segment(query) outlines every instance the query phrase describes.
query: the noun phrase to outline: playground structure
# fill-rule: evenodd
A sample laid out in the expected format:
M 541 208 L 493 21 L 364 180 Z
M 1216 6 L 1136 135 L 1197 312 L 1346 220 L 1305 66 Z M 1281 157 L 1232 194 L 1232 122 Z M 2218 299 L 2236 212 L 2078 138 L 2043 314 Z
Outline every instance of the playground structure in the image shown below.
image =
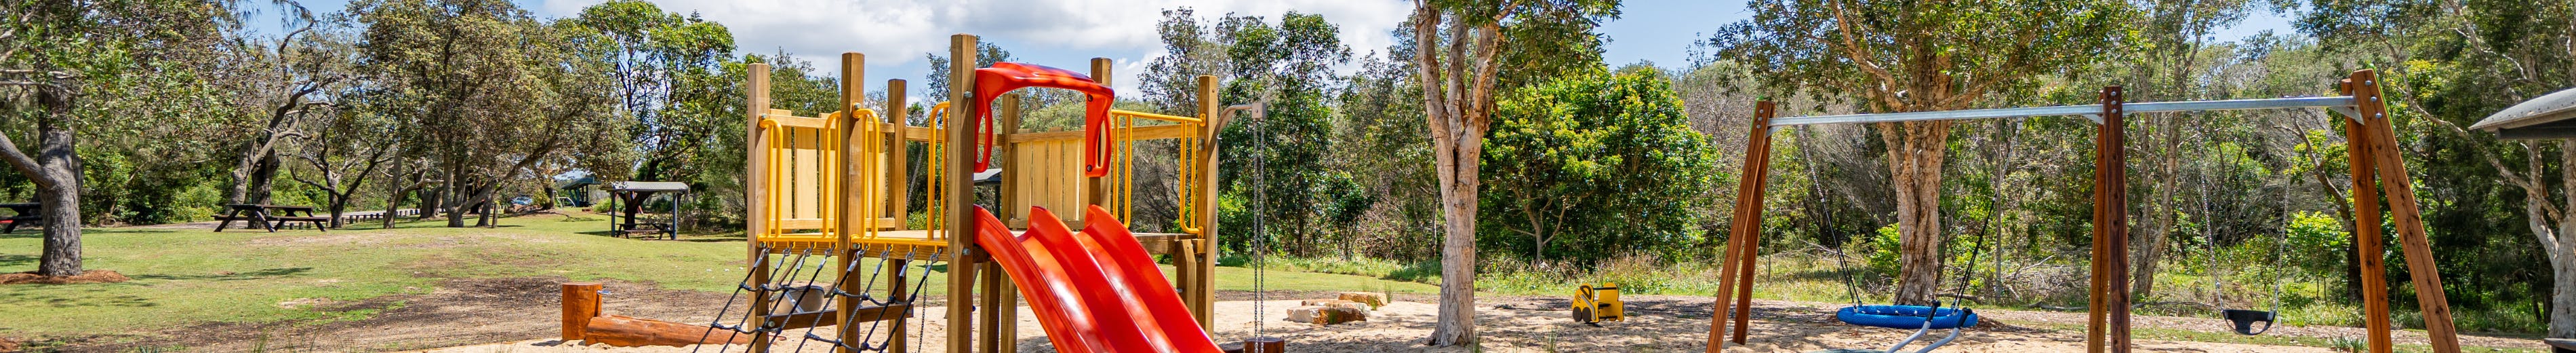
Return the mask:
M 1212 352 L 1205 328 L 1212 322 L 1215 230 L 1215 136 L 1231 109 L 1216 103 L 1216 78 L 1198 76 L 1196 118 L 1111 109 L 1110 59 L 1093 58 L 1090 74 L 1012 62 L 977 69 L 976 36 L 953 35 L 949 101 L 928 105 L 927 126 L 910 126 L 905 80 L 887 80 L 885 111 L 866 108 L 862 53 L 842 54 L 840 110 L 804 116 L 771 107 L 768 64 L 751 64 L 745 86 L 748 120 L 746 188 L 749 192 L 747 274 L 713 323 L 685 325 L 696 330 L 674 335 L 662 321 L 597 315 L 597 308 L 566 307 L 566 339 L 610 332 L 657 344 L 747 343 L 751 352 L 766 352 L 783 345 L 821 344 L 840 352 L 905 352 L 911 349 L 905 321 L 914 318 L 930 272 L 946 272 L 948 351 L 1015 351 L 1018 296 L 1023 294 L 1060 349 L 1151 341 L 1155 347 Z M 1175 140 L 1179 210 L 1174 233 L 1130 233 L 1120 220 L 1133 211 L 1138 141 Z M 1017 99 L 1005 99 L 1011 90 L 1033 87 L 1074 90 L 1088 97 L 1081 131 L 1021 132 Z M 912 165 L 920 162 L 930 219 L 924 227 L 907 225 Z M 994 200 L 976 200 L 975 179 L 1000 173 Z M 1167 254 L 1176 269 L 1168 282 L 1148 254 Z M 1086 210 L 1073 219 L 1058 219 L 1049 210 Z M 1028 209 L 1028 214 L 989 212 L 980 202 L 1001 210 Z M 588 326 L 575 328 L 575 315 Z
M 2382 254 L 2382 209 L 2390 211 L 2420 306 L 2429 342 L 2435 353 L 2461 352 L 2456 330 L 2424 230 L 2421 210 L 2398 150 L 2375 71 L 2359 70 L 2340 82 L 2338 90 L 2343 96 L 2269 99 L 2127 103 L 2119 86 L 2104 87 L 2097 105 L 2039 107 L 1775 118 L 1775 103 L 1766 100 L 1756 103 L 1738 195 L 1762 195 L 1768 176 L 1772 133 L 1789 126 L 2060 116 L 2083 116 L 2096 124 L 2094 206 L 2091 281 L 2086 346 L 2089 352 L 2128 352 L 2132 349 L 2128 253 L 2128 198 L 2120 190 L 2127 190 L 2124 128 L 2127 113 L 2303 108 L 2321 108 L 2342 115 L 2351 166 L 2356 251 L 2362 254 Z M 1761 222 L 1733 222 L 1723 261 L 1706 351 L 1719 352 L 1725 342 L 1746 343 L 1751 301 Z M 2388 301 L 2385 291 L 2367 290 L 2363 294 L 2368 347 L 2372 353 L 2387 353 L 2393 349 Z M 1760 219 L 1764 204 L 1760 197 L 1736 204 L 1732 219 Z M 2387 273 L 2378 256 L 2360 256 L 2359 266 L 2365 274 Z M 2364 275 L 2361 288 L 2388 288 L 2382 276 Z

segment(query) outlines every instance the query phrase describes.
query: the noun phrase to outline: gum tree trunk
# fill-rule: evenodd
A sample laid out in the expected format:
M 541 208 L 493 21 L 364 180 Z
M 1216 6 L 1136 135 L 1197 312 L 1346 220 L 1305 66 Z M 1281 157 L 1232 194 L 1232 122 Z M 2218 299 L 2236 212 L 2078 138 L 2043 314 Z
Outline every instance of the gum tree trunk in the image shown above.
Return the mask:
M 2559 208 L 2558 223 L 2553 232 L 2540 213 L 2548 201 L 2545 192 L 2531 197 L 2536 200 L 2525 207 L 2534 213 L 2530 221 L 2547 255 L 2554 273 L 2554 285 L 2549 314 L 2548 337 L 2559 338 L 2576 338 L 2576 166 L 2576 149 L 2576 139 L 2568 139 L 2561 142 L 2561 185 L 2564 198 Z
M 67 83 L 58 81 L 51 84 L 38 84 L 37 102 L 47 110 L 44 116 L 36 118 L 36 155 L 26 155 L 6 134 L 0 134 L 0 158 L 35 184 L 37 200 L 41 205 L 43 239 L 37 274 L 47 276 L 73 276 L 83 272 L 79 201 L 80 175 L 81 167 L 75 152 L 75 134 L 66 124 L 76 103 Z
M 1943 257 L 1940 250 L 1944 239 L 1941 234 L 1941 202 L 1942 168 L 1946 157 L 1948 136 L 1952 121 L 1925 121 L 1921 122 L 1887 123 L 1881 125 L 1882 137 L 1889 147 L 1888 158 L 1897 199 L 1900 268 L 1895 303 L 1902 305 L 1930 305 L 1938 289 Z

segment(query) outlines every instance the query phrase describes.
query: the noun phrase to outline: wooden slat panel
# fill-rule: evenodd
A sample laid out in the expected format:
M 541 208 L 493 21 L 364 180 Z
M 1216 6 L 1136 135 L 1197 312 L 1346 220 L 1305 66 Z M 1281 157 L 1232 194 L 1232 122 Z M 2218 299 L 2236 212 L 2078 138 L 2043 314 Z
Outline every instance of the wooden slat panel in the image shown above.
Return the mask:
M 788 196 L 790 197 L 787 218 L 821 218 L 819 197 L 822 193 L 820 179 L 821 169 L 819 135 L 815 129 L 787 129 L 794 132 L 789 138 L 792 156 L 791 163 L 793 169 L 789 170 L 792 180 Z

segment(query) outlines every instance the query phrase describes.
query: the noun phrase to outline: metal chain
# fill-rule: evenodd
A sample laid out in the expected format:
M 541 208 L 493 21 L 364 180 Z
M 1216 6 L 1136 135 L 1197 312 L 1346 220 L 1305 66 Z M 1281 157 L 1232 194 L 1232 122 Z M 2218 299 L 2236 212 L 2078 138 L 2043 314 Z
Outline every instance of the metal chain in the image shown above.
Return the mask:
M 1266 260 L 1270 236 L 1266 227 L 1267 207 L 1266 186 L 1267 156 L 1271 151 L 1272 145 L 1269 139 L 1266 119 L 1255 120 L 1254 129 L 1254 139 L 1259 146 L 1253 155 L 1254 162 L 1253 187 L 1255 192 L 1253 226 L 1253 258 L 1251 262 L 1254 269 L 1254 337 L 1261 337 L 1265 331 L 1266 317 Z

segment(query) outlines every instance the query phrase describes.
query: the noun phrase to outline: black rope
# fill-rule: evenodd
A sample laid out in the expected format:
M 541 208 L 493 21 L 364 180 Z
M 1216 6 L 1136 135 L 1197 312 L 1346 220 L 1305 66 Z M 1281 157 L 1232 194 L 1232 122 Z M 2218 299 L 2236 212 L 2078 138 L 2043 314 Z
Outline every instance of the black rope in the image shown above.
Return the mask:
M 753 273 L 751 269 L 766 265 L 767 256 L 763 255 L 755 258 L 751 264 L 746 269 L 744 277 L 733 293 L 729 295 L 726 303 L 719 307 L 719 311 L 710 322 L 707 329 L 703 332 L 698 341 L 703 342 L 710 338 L 716 329 L 725 328 L 721 321 L 726 317 L 731 305 L 741 296 Z M 704 346 L 700 345 L 692 348 L 691 352 L 694 353 Z M 755 249 L 761 251 L 765 254 L 766 248 Z
M 1821 201 L 1828 199 L 1819 175 L 1823 172 L 1816 168 L 1811 150 L 1814 146 L 1810 143 L 1815 135 L 1814 126 L 1800 127 L 1801 136 L 1797 141 L 1799 145 L 1800 160 L 1810 182 L 1810 203 L 1821 210 L 1822 216 L 1816 226 L 1819 235 L 1838 235 L 1835 210 Z M 1834 253 L 1838 271 L 1841 275 L 1854 308 L 1863 304 L 1859 293 L 1857 273 L 1852 272 L 1847 263 L 1848 254 L 1843 249 L 1849 244 L 1849 238 L 1835 242 L 1837 246 L 1831 249 Z

